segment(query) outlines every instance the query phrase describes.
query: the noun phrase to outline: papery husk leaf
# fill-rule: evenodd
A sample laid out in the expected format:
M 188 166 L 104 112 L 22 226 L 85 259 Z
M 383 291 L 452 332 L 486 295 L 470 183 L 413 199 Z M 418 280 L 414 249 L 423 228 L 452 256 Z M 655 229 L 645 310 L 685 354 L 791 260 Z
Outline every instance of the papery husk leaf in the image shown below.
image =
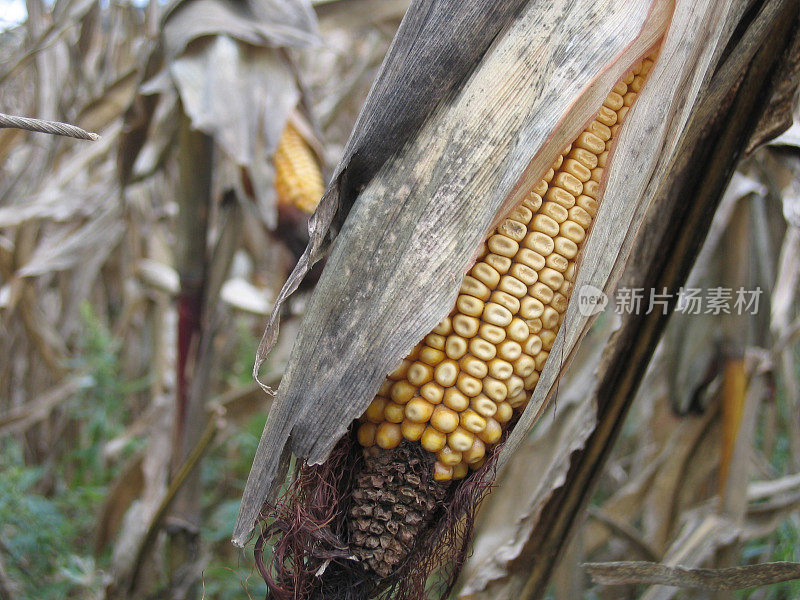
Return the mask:
M 466 80 L 433 108 L 428 97 L 398 76 L 394 102 L 407 104 L 420 96 L 432 111 L 417 133 L 368 180 L 343 225 L 310 303 L 251 470 L 234 536 L 234 543 L 243 544 L 269 491 L 282 481 L 289 451 L 315 465 L 322 462 L 353 421 L 366 408 L 386 373 L 451 310 L 462 278 L 481 241 L 501 213 L 526 193 L 525 186 L 538 181 L 558 154 L 596 113 L 610 88 L 658 42 L 670 18 L 672 3 L 616 0 L 600 3 L 584 0 L 576 2 L 529 3 L 513 20 L 508 13 L 501 33 Z M 310 256 L 319 251 L 338 204 L 345 209 L 355 190 L 348 175 L 362 176 L 376 165 L 365 158 L 397 151 L 406 133 L 393 119 L 390 127 L 378 128 L 387 114 L 382 110 L 373 123 L 369 99 L 351 138 L 350 149 L 310 226 L 312 242 L 293 277 L 308 267 Z M 464 2 L 446 19 L 438 10 L 425 24 L 426 38 L 415 27 L 412 39 L 408 23 L 429 16 L 420 12 L 427 2 L 411 7 L 381 72 L 399 76 L 386 66 L 401 59 L 416 76 L 430 66 L 413 55 L 416 44 L 459 44 L 463 49 L 472 47 L 452 35 L 452 17 L 464 17 Z M 257 356 L 256 370 L 274 334 L 274 315 Z M 391 80 L 379 78 L 369 97 L 382 94 Z M 465 29 L 480 40 L 482 31 L 472 23 Z M 433 74 L 446 71 L 447 63 L 439 60 Z M 290 279 L 278 302 L 297 282 Z M 359 135 L 373 143 L 360 147 Z

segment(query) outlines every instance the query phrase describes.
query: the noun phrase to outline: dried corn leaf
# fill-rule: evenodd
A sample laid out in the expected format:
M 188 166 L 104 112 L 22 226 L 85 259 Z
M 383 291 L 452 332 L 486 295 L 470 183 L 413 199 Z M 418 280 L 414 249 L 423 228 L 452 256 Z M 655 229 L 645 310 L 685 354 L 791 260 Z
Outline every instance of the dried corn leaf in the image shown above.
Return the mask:
M 600 107 L 608 89 L 661 38 L 672 7 L 662 2 L 610 1 L 601 6 L 585 0 L 580 2 L 530 3 L 517 14 L 486 6 L 476 12 L 502 32 L 493 40 L 475 21 L 461 27 L 479 42 L 470 44 L 453 35 L 453 20 L 480 8 L 481 3 L 463 3 L 444 20 L 444 3 L 425 14 L 425 1 L 411 6 L 369 98 L 394 91 L 393 103 L 422 110 L 407 122 L 385 126 L 386 108 L 373 114 L 370 99 L 360 117 L 342 163 L 310 226 L 312 244 L 279 298 L 281 302 L 321 248 L 338 204 L 346 218 L 311 301 L 251 471 L 233 541 L 242 545 L 271 486 L 279 483 L 289 450 L 313 463 L 321 463 L 355 417 L 361 414 L 387 372 L 449 311 L 471 257 L 501 210 L 521 195 L 521 186 L 539 179 L 560 151 Z M 472 72 L 438 104 L 441 93 L 427 98 L 431 83 L 441 86 L 437 72 L 447 72 L 444 82 L 448 91 L 467 72 L 488 42 L 494 42 Z M 402 75 L 392 68 L 398 60 L 409 67 L 408 75 L 431 78 L 421 90 L 403 81 L 402 90 L 413 90 L 408 96 L 391 87 Z M 448 43 L 475 51 L 454 68 L 441 58 L 449 56 Z M 276 332 L 272 320 L 257 355 L 257 367 Z M 431 62 L 419 58 L 441 45 Z M 433 34 L 445 27 L 449 35 L 420 36 L 420 31 Z M 365 187 L 347 215 L 347 211 L 361 186 Z M 639 194 L 627 197 L 635 207 Z

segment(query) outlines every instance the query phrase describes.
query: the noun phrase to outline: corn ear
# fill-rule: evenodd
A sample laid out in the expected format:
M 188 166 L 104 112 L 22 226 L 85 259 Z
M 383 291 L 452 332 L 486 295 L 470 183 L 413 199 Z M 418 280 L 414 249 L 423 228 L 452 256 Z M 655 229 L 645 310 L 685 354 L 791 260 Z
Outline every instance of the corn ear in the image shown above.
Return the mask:
M 324 191 L 323 177 L 316 157 L 310 146 L 293 124 L 289 121 L 281 136 L 274 157 L 275 176 L 274 180 L 279 202 L 295 207 L 308 214 L 314 213 Z

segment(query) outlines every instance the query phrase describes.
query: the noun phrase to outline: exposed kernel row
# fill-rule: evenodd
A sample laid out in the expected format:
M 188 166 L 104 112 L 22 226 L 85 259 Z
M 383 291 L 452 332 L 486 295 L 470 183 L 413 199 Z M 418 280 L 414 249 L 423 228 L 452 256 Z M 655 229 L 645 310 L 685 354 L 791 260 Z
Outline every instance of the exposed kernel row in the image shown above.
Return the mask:
M 404 440 L 418 441 L 425 449 L 437 455 L 433 476 L 438 480 L 460 479 L 483 463 L 487 450 L 501 439 L 504 428 L 527 403 L 551 350 L 566 310 L 576 272 L 576 260 L 599 206 L 599 186 L 610 149 L 619 127 L 642 86 L 653 61 L 646 59 L 612 89 L 598 114 L 574 142 L 563 151 L 530 195 L 501 222 L 483 246 L 479 259 L 464 278 L 453 311 L 390 374 L 365 413 L 357 433 L 360 445 L 394 448 Z

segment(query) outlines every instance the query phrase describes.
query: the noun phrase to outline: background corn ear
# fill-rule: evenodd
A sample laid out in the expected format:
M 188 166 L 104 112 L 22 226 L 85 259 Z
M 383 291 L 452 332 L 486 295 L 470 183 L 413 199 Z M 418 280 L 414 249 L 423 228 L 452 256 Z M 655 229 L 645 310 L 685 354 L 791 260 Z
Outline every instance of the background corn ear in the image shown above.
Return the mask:
M 323 176 L 316 156 L 310 146 L 293 124 L 289 121 L 281 136 L 274 157 L 275 176 L 274 180 L 279 202 L 293 206 L 308 214 L 314 213 L 324 191 Z

